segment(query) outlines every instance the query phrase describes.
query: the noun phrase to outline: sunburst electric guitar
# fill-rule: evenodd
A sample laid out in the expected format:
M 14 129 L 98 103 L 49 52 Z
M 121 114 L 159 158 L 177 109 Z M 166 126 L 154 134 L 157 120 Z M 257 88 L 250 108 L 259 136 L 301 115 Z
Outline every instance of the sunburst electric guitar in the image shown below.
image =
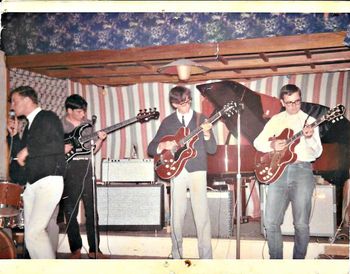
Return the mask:
M 83 155 L 88 154 L 92 151 L 88 142 L 93 139 L 98 137 L 98 131 L 86 136 L 82 136 L 82 132 L 93 125 L 87 123 L 82 125 L 75 128 L 72 132 L 65 134 L 64 139 L 65 144 L 70 144 L 74 147 L 65 155 L 66 162 L 68 162 L 77 155 Z M 108 127 L 100 130 L 106 132 L 107 134 L 131 124 L 138 122 L 144 122 L 148 121 L 152 119 L 158 119 L 159 113 L 155 108 L 148 111 L 146 110 L 140 110 L 137 116 L 129 119 L 117 124 Z
M 290 128 L 285 128 L 279 136 L 275 137 L 271 137 L 269 140 L 277 139 L 286 140 L 286 146 L 283 150 L 279 151 L 275 151 L 264 153 L 257 151 L 255 158 L 255 174 L 259 182 L 267 184 L 270 184 L 274 182 L 281 176 L 287 165 L 292 163 L 296 161 L 298 155 L 294 151 L 295 146 L 300 142 L 300 137 L 304 135 L 302 130 L 295 134 Z M 331 121 L 334 123 L 339 120 L 343 118 L 343 114 L 345 113 L 345 107 L 342 105 L 337 105 L 335 108 L 331 109 L 323 116 L 319 118 L 314 122 L 309 125 L 313 128 L 326 121 Z
M 188 160 L 197 156 L 197 152 L 193 147 L 195 143 L 199 138 L 198 135 L 204 129 L 200 126 L 194 130 L 190 133 L 189 129 L 185 127 L 180 128 L 175 135 L 168 135 L 163 137 L 160 142 L 171 141 L 176 141 L 177 145 L 173 150 L 164 150 L 159 154 L 154 157 L 155 169 L 158 176 L 162 179 L 167 180 L 178 175 L 182 170 Z M 207 120 L 210 123 L 214 123 L 224 115 L 229 117 L 233 115 L 237 111 L 238 107 L 236 102 L 229 102 L 219 111 Z

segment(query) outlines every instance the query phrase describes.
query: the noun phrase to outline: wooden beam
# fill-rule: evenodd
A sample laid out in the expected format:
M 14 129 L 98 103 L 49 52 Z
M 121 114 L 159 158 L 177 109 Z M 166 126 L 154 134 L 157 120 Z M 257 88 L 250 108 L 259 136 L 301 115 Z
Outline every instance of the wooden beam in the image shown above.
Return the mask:
M 228 65 L 228 62 L 223 56 L 219 55 L 217 56 L 217 60 L 221 62 L 222 64 L 227 65 Z
M 268 62 L 269 60 L 269 59 L 266 55 L 265 53 L 259 53 L 260 58 L 265 62 Z
M 192 75 L 187 83 L 194 82 L 200 82 L 210 80 L 238 79 L 261 78 L 282 75 L 302 74 L 324 72 L 332 72 L 346 70 L 350 70 L 350 62 L 341 64 L 320 65 L 317 65 L 315 69 L 311 69 L 310 66 L 306 65 L 302 67 L 294 68 L 295 67 L 280 68 L 279 67 L 277 71 L 273 71 L 269 68 L 262 70 L 259 69 L 246 71 L 239 73 L 232 71 L 219 71 L 209 72 L 205 74 L 199 75 Z M 92 81 L 99 85 L 110 85 L 112 86 L 127 85 L 135 83 L 154 82 L 180 83 L 179 79 L 175 76 L 162 75 L 137 76 L 112 77 L 94 78 Z M 84 82 L 84 79 L 78 80 Z
M 311 60 L 306 60 L 305 55 L 278 57 L 270 57 L 268 65 L 258 57 L 256 59 L 238 60 L 230 60 L 226 66 L 213 60 L 201 63 L 212 71 L 221 70 L 231 70 L 239 74 L 243 70 L 250 69 L 254 69 L 271 67 L 304 66 L 305 64 L 310 65 L 310 61 L 314 64 L 321 64 L 326 63 L 350 61 L 350 50 L 347 51 L 335 52 L 320 54 L 313 54 Z M 150 70 L 142 66 L 130 65 L 125 66 L 121 65 L 116 67 L 106 65 L 105 68 L 99 69 L 94 67 L 88 68 L 84 68 L 72 66 L 67 69 L 46 70 L 46 68 L 35 68 L 30 70 L 34 72 L 39 73 L 58 78 L 69 78 L 74 77 L 76 78 L 94 76 L 132 75 L 142 75 L 157 74 L 157 67 L 153 66 L 153 70 Z
M 310 50 L 305 50 L 305 53 L 308 59 L 311 59 L 312 57 Z
M 71 52 L 43 54 L 12 56 L 7 56 L 6 61 L 7 67 L 27 68 L 45 66 L 94 64 L 126 62 L 132 62 L 164 60 L 213 56 L 217 47 L 217 43 L 207 43 L 203 44 L 185 44 L 140 48 L 134 48 L 122 50 L 105 50 L 93 51 Z M 339 47 L 344 46 L 343 43 L 346 33 L 347 32 L 322 33 L 288 36 L 224 41 L 219 43 L 221 55 L 238 54 L 284 51 Z

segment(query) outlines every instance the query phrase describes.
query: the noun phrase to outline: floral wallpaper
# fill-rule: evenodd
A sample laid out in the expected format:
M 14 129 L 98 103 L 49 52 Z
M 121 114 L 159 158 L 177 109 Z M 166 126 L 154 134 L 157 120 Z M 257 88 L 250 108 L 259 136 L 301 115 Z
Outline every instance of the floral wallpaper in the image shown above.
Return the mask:
M 3 13 L 1 19 L 1 24 L 3 28 L 1 35 L 1 49 L 8 55 L 17 55 L 54 52 L 94 50 L 103 49 L 123 49 L 133 47 L 143 47 L 159 45 L 167 45 L 183 43 L 199 43 L 218 42 L 226 40 L 276 36 L 326 32 L 347 31 L 347 36 L 344 43 L 350 45 L 350 14 L 344 13 L 336 14 L 272 13 Z

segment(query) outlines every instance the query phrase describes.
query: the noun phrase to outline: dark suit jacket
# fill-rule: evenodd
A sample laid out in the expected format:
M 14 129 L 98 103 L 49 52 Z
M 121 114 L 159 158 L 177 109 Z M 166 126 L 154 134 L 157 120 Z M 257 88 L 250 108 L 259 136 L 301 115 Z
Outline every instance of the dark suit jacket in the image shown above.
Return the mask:
M 61 122 L 58 116 L 51 111 L 41 110 L 34 119 L 30 128 L 26 127 L 22 140 L 27 148 L 29 153 L 25 163 L 26 176 L 29 183 L 33 183 L 40 179 L 50 175 L 64 175 L 65 167 L 64 140 L 64 134 Z
M 204 136 L 202 132 L 198 135 L 199 139 L 194 143 L 194 148 L 197 152 L 197 156 L 191 159 L 186 163 L 185 167 L 188 172 L 201 171 L 207 170 L 207 153 L 212 154 L 216 152 L 217 147 L 215 137 L 212 131 L 211 134 L 211 138 L 207 141 L 204 140 Z M 176 112 L 174 112 L 163 120 L 154 138 L 151 142 L 148 147 L 148 154 L 153 157 L 157 154 L 157 148 L 159 143 L 164 136 L 169 135 L 175 135 L 182 125 L 177 117 Z M 204 115 L 194 112 L 193 116 L 187 127 L 189 128 L 191 132 L 198 127 L 203 123 L 206 117 Z

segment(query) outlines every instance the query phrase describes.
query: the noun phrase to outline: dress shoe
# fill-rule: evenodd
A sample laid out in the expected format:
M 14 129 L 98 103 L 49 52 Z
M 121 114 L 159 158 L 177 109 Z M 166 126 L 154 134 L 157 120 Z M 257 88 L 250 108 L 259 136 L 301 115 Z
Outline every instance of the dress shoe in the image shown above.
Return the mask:
M 101 252 L 97 252 L 96 257 L 98 259 L 109 259 L 110 257 L 111 256 L 105 255 Z M 89 252 L 88 257 L 91 259 L 95 259 L 95 252 Z
M 79 249 L 77 250 L 76 250 L 70 254 L 69 259 L 81 259 L 81 250 Z

